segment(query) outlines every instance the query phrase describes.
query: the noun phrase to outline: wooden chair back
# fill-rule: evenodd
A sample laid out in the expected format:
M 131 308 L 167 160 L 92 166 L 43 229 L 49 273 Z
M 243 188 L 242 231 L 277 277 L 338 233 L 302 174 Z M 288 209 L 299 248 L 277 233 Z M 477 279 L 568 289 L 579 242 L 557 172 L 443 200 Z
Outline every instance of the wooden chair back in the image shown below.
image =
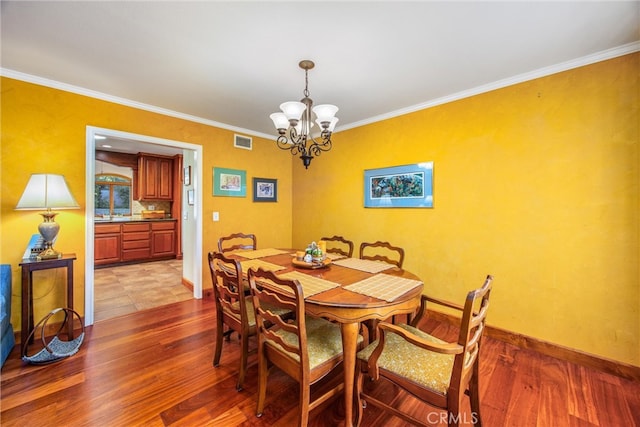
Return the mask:
M 327 252 L 339 254 L 350 258 L 352 257 L 354 248 L 354 244 L 352 241 L 348 240 L 341 236 L 335 235 L 331 237 L 322 237 L 321 240 L 323 241 L 330 242 L 327 247 Z
M 247 234 L 239 232 L 240 233 L 234 233 L 230 235 L 221 237 L 218 240 L 218 252 L 228 252 L 236 250 L 257 250 L 257 237 L 253 234 Z
M 275 365 L 300 383 L 298 426 L 307 426 L 310 411 L 329 399 L 338 395 L 345 386 L 341 382 L 325 391 L 322 395 L 311 401 L 310 390 L 311 385 L 319 381 L 340 364 L 343 358 L 340 327 L 324 319 L 306 316 L 303 291 L 299 281 L 280 278 L 274 273 L 260 268 L 248 270 L 249 283 L 255 309 L 258 339 L 258 399 L 256 415 L 261 416 L 266 400 L 266 386 L 270 366 Z M 275 309 L 286 315 L 277 314 Z
M 241 354 L 238 380 L 236 388 L 241 391 L 246 374 L 248 356 L 257 350 L 249 351 L 249 337 L 256 335 L 255 322 L 252 315 L 253 309 L 251 299 L 245 295 L 244 291 L 242 266 L 239 261 L 225 257 L 223 253 L 217 252 L 209 252 L 208 259 L 213 285 L 214 296 L 216 307 L 216 343 L 213 362 L 213 366 L 219 366 L 223 341 L 223 337 L 229 338 L 233 331 L 237 333 L 241 342 Z
M 407 414 L 397 408 L 366 393 L 363 387 L 363 375 L 366 373 L 374 379 L 383 377 L 430 405 L 446 410 L 450 426 L 457 425 L 461 419 L 460 410 L 463 397 L 468 394 L 472 413 L 465 418 L 475 425 L 481 425 L 479 393 L 479 353 L 488 309 L 493 277 L 488 274 L 482 287 L 469 292 L 463 306 L 423 295 L 419 314 L 412 320 L 411 325 L 395 325 L 385 322 L 378 323 L 378 342 L 371 345 L 375 347 L 367 361 L 360 360 L 360 370 L 357 383 L 358 391 L 357 396 L 359 408 L 363 399 L 374 406 L 416 425 L 425 426 L 432 425 Z M 433 337 L 417 328 L 427 311 L 427 304 L 435 304 L 461 312 L 460 331 L 457 343 L 448 343 Z M 446 372 L 436 369 L 429 373 L 430 377 L 443 378 L 447 385 L 440 388 L 427 386 L 433 381 L 406 377 L 400 373 L 396 365 L 378 366 L 386 361 L 401 358 L 410 358 L 405 363 L 416 365 L 416 361 L 420 354 L 434 359 L 429 359 L 431 366 L 439 365 L 448 366 L 450 370 Z M 417 350 L 416 354 L 404 347 L 398 346 L 398 339 L 411 343 L 409 347 Z M 443 363 L 445 358 L 453 356 L 452 364 Z M 385 345 L 387 341 L 393 343 L 385 354 Z M 361 419 L 362 413 L 361 408 L 356 418 Z
M 364 242 L 360 245 L 359 258 L 364 259 L 380 261 L 395 265 L 400 268 L 402 268 L 405 254 L 403 248 L 391 245 L 389 242 L 377 241 L 373 243 Z M 377 248 L 379 249 L 372 249 Z

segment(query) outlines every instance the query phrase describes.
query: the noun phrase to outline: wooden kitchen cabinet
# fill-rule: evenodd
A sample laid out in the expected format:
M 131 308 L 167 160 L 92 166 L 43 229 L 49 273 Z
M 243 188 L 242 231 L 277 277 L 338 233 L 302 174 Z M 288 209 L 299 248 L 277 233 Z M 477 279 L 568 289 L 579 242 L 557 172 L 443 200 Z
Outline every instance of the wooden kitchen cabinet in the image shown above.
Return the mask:
M 151 255 L 153 258 L 175 256 L 176 254 L 176 246 L 175 242 L 176 240 L 175 221 L 168 221 L 164 222 L 152 222 L 151 245 Z
M 138 190 L 137 195 L 140 200 L 173 200 L 173 158 L 140 153 L 138 157 Z
M 135 263 L 163 259 L 177 258 L 177 224 L 175 220 L 167 220 L 165 221 L 148 221 L 95 224 L 94 257 L 94 266 L 101 266 L 113 264 Z
M 120 262 L 121 258 L 121 229 L 120 224 L 96 224 L 95 227 L 94 254 L 94 265 L 100 265 Z
M 126 261 L 146 259 L 150 258 L 151 254 L 150 249 L 150 239 L 151 223 L 147 222 L 143 222 L 139 223 L 132 223 L 122 224 L 122 261 Z

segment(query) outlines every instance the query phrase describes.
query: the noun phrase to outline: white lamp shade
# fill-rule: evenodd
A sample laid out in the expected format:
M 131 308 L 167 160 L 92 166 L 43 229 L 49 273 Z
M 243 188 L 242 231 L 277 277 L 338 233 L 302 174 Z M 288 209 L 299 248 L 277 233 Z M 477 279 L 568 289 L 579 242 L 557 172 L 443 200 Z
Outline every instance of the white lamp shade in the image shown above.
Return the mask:
M 318 105 L 312 108 L 312 110 L 315 114 L 317 119 L 316 121 L 319 123 L 326 122 L 331 122 L 335 115 L 338 110 L 338 107 L 333 105 L 327 104 L 321 104 L 323 105 Z
M 286 102 L 281 104 L 280 107 L 283 113 L 284 113 L 288 120 L 300 120 L 302 114 L 306 108 L 305 104 L 301 102 L 291 101 L 293 102 Z
M 287 118 L 284 113 L 280 112 L 278 112 L 270 115 L 270 117 L 273 121 L 276 128 L 277 129 L 287 129 L 289 126 L 289 122 Z
M 337 123 L 339 120 L 338 118 L 334 117 L 331 121 L 329 126 L 328 131 L 333 132 Z
M 22 195 L 15 209 L 20 210 L 59 209 L 75 209 L 80 207 L 71 193 L 63 175 L 45 174 L 32 174 Z

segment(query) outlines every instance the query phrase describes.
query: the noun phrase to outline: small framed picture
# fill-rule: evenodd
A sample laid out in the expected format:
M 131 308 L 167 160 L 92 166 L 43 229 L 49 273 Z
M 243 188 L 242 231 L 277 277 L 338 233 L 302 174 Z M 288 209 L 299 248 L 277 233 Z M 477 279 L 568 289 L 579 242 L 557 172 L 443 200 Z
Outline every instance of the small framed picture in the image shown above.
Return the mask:
M 188 190 L 187 195 L 188 204 L 190 205 L 194 205 L 194 190 Z
M 214 167 L 213 170 L 213 196 L 246 197 L 246 171 L 233 169 Z
M 189 186 L 191 183 L 191 166 L 188 166 L 184 168 L 184 180 L 183 178 L 184 184 L 185 186 Z
M 253 202 L 277 202 L 277 179 L 261 178 L 253 178 Z

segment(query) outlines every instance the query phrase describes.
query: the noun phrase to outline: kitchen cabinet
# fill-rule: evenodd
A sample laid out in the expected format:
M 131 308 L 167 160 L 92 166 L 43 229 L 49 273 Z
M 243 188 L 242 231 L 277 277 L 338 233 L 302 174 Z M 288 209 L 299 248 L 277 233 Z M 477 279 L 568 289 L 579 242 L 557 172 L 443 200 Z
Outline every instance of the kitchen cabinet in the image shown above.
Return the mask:
M 176 252 L 176 247 L 175 242 L 176 238 L 175 223 L 174 221 L 170 221 L 166 222 L 156 222 L 152 223 L 151 246 L 151 256 L 154 258 L 158 257 L 175 256 Z
M 164 259 L 177 258 L 176 229 L 177 225 L 175 220 L 150 221 L 134 221 L 95 224 L 94 257 L 94 266 L 103 266 L 113 264 L 134 263 Z
M 139 223 L 133 223 L 121 224 L 122 230 L 122 261 L 142 260 L 150 258 L 150 236 L 151 224 L 148 222 L 143 222 Z
M 121 229 L 120 224 L 96 224 L 95 227 L 94 254 L 94 265 L 100 265 L 120 262 L 121 258 Z
M 138 157 L 138 190 L 137 195 L 140 200 L 173 200 L 173 158 L 140 153 Z

